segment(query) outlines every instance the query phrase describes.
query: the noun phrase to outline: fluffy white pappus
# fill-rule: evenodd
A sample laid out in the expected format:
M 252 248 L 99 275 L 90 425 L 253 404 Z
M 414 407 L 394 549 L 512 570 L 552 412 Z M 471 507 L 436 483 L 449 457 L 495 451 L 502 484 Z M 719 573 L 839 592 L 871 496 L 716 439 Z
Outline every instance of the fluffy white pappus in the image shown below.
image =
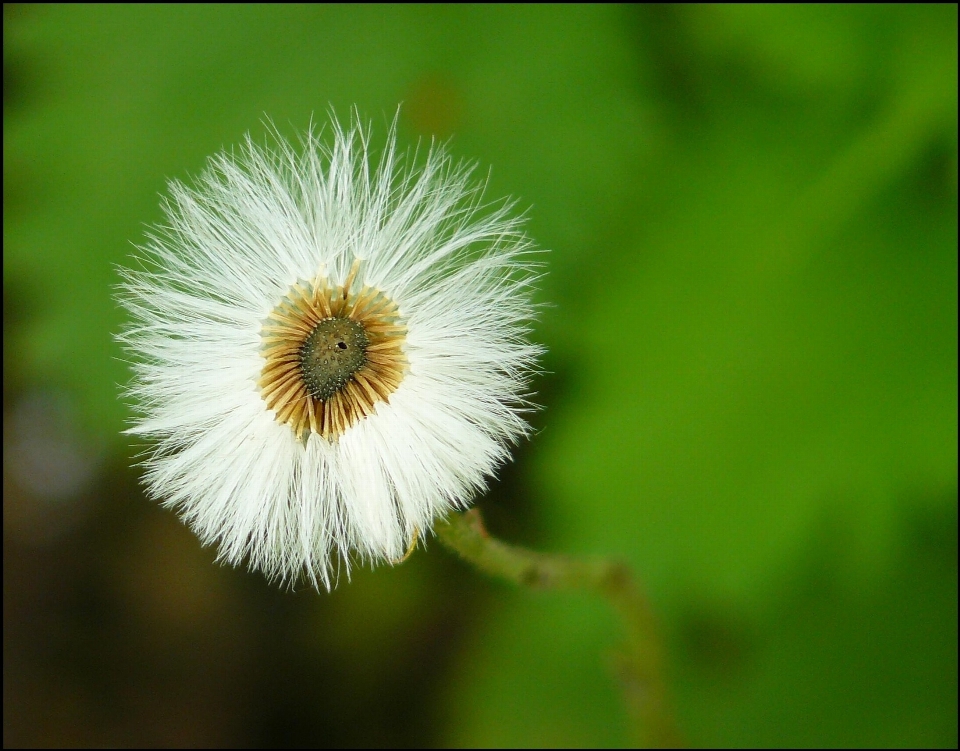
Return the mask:
M 421 160 L 396 152 L 395 122 L 378 157 L 371 150 L 368 131 L 356 123 L 345 131 L 333 120 L 327 139 L 311 130 L 296 149 L 276 135 L 276 146 L 260 147 L 249 138 L 239 152 L 215 155 L 192 188 L 173 181 L 166 204 L 167 226 L 154 229 L 138 257 L 138 270 L 122 269 L 121 300 L 132 316 L 120 338 L 133 360 L 134 379 L 126 392 L 140 415 L 128 432 L 150 439 L 144 475 L 149 494 L 177 511 L 204 543 L 218 545 L 220 559 L 235 565 L 244 562 L 271 578 L 293 582 L 303 577 L 328 589 L 351 560 L 395 562 L 447 512 L 466 507 L 520 438 L 528 434 L 529 382 L 542 348 L 528 340 L 535 307 L 531 295 L 539 264 L 511 204 L 485 205 L 482 184 L 440 147 L 431 147 Z M 352 274 L 356 286 L 378 290 L 394 302 L 405 327 L 403 376 L 397 389 L 333 440 L 311 431 L 304 440 L 268 406 L 258 384 L 265 366 L 263 324 L 296 284 L 324 277 L 332 286 L 348 284 Z

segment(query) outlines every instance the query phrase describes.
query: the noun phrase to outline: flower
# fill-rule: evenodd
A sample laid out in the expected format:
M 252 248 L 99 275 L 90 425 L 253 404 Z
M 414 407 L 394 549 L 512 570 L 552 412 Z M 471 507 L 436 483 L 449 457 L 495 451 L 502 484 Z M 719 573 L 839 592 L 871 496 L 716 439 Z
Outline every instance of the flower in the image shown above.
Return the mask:
M 442 147 L 431 147 L 420 165 L 403 166 L 393 126 L 379 159 L 374 159 L 367 130 L 355 123 L 345 131 L 333 120 L 330 146 L 311 129 L 297 150 L 277 136 L 276 147 L 257 147 L 249 137 L 237 155 L 222 153 L 212 158 L 193 188 L 174 181 L 164 208 L 169 224 L 153 230 L 134 270 L 122 270 L 121 300 L 133 319 L 120 338 L 133 359 L 134 378 L 126 393 L 141 414 L 128 432 L 154 440 L 145 462 L 148 494 L 177 510 L 204 543 L 219 545 L 219 558 L 234 565 L 244 560 L 270 577 L 292 582 L 302 576 L 329 588 L 341 562 L 349 569 L 351 556 L 372 562 L 400 560 L 439 516 L 466 505 L 509 454 L 509 446 L 527 434 L 528 384 L 541 348 L 526 339 L 533 314 L 534 251 L 509 203 L 487 206 L 468 166 L 454 163 Z

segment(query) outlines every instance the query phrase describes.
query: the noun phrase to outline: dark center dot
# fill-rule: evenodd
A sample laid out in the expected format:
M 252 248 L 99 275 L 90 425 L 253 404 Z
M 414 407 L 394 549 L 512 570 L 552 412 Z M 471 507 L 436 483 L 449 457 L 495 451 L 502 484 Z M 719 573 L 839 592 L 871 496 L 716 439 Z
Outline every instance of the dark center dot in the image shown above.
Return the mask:
M 308 391 L 315 399 L 326 400 L 342 389 L 350 379 L 366 362 L 366 350 L 369 344 L 364 328 L 360 323 L 346 318 L 330 318 L 320 321 L 300 349 L 300 359 L 303 378 Z

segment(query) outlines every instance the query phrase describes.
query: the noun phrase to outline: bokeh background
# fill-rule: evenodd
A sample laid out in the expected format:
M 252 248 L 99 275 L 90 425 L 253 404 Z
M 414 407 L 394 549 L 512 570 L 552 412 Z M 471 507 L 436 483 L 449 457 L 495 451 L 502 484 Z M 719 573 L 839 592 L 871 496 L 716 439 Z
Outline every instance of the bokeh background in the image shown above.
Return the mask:
M 957 7 L 951 6 L 680 7 L 8 6 L 4 6 L 4 590 L 4 746 L 622 745 L 629 742 L 625 715 L 609 667 L 619 627 L 605 605 L 584 595 L 522 592 L 468 570 L 433 542 L 401 567 L 358 571 L 331 594 L 280 590 L 256 574 L 221 567 L 176 517 L 142 498 L 134 463 L 138 448 L 119 434 L 131 412 L 117 397 L 128 371 L 113 337 L 125 318 L 112 297 L 117 270 L 155 221 L 167 179 L 195 176 L 210 155 L 251 133 L 262 142 L 268 117 L 289 137 L 355 105 L 381 137 L 401 102 L 400 141 L 439 138 L 490 176 L 489 196 L 511 195 L 529 209 L 529 232 L 550 254 L 537 337 L 547 345 L 536 434 L 477 504 L 499 537 L 545 550 L 618 555 L 631 563 L 651 596 L 667 646 L 670 688 L 683 734 L 691 745 L 957 745 Z

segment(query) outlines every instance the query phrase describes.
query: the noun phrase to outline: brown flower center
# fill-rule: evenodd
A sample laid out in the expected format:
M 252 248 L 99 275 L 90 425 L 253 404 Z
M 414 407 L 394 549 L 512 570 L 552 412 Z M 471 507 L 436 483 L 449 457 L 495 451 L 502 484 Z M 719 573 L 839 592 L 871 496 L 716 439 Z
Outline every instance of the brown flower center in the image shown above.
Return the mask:
M 347 318 L 328 318 L 319 322 L 300 349 L 302 375 L 309 394 L 315 399 L 327 400 L 342 389 L 348 381 L 366 363 L 366 352 L 369 342 L 362 324 Z
M 322 276 L 311 283 L 298 281 L 268 317 L 261 330 L 265 363 L 258 384 L 265 402 L 281 423 L 288 424 L 304 443 L 312 432 L 327 440 L 334 441 L 359 420 L 373 413 L 378 401 L 387 401 L 402 381 L 407 362 L 402 349 L 406 332 L 395 303 L 380 291 L 366 286 L 355 292 L 351 289 L 359 270 L 359 262 L 355 262 L 344 284 L 333 289 Z

